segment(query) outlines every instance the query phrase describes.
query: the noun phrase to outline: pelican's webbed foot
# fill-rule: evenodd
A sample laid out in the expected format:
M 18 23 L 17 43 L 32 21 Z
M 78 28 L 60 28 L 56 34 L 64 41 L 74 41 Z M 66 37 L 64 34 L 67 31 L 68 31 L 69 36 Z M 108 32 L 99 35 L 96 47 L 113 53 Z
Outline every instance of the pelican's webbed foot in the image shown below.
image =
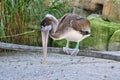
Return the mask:
M 63 52 L 67 53 L 68 55 L 71 54 L 70 51 L 71 50 L 67 47 L 63 47 Z
M 68 55 L 75 56 L 78 54 L 79 50 L 79 49 L 76 48 L 74 49 L 66 47 L 63 47 L 63 52 L 67 53 Z
M 79 54 L 79 49 L 76 48 L 72 50 L 74 51 L 71 52 L 71 56 L 77 56 L 78 52 Z

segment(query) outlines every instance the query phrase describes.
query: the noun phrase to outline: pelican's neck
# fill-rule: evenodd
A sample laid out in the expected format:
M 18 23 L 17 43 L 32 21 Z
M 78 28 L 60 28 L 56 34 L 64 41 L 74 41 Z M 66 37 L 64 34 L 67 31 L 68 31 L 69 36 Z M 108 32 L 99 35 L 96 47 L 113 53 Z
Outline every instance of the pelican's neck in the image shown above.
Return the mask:
M 55 33 L 58 27 L 58 23 L 60 22 L 56 19 L 57 18 L 50 14 L 47 14 L 46 17 L 50 17 L 48 18 L 52 19 L 52 24 L 53 30 L 51 30 Z
M 53 28 L 54 33 L 55 33 L 58 27 L 58 20 L 56 19 L 54 19 L 53 24 L 52 22 Z

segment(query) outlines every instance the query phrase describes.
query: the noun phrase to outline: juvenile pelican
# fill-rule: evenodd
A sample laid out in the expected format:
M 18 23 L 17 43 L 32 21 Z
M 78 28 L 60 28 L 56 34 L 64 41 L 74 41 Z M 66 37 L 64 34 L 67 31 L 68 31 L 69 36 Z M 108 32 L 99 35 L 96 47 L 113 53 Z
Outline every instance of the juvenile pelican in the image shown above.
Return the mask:
M 55 40 L 57 40 L 66 39 L 67 41 L 66 47 L 63 47 L 63 51 L 69 54 L 70 53 L 70 54 L 76 56 L 79 51 L 79 42 L 88 37 L 91 35 L 90 32 L 90 24 L 89 20 L 85 19 L 87 18 L 82 18 L 82 17 L 76 14 L 66 14 L 58 21 L 53 15 L 49 14 L 47 14 L 43 20 L 42 20 L 40 25 L 41 25 L 42 42 L 43 47 L 44 59 L 44 63 L 46 63 L 47 48 L 48 36 L 49 34 L 51 38 Z M 73 51 L 71 53 L 69 49 L 69 43 L 70 41 L 77 42 L 75 49 L 71 50 Z

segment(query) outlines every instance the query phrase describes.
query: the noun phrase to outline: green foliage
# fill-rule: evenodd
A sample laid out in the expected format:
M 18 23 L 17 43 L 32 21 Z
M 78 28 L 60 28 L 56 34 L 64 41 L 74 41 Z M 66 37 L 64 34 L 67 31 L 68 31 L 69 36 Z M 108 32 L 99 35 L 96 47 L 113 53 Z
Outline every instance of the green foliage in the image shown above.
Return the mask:
M 40 22 L 47 13 L 49 13 L 57 17 L 58 18 L 59 18 L 65 14 L 66 13 L 71 12 L 71 8 L 69 4 L 66 0 L 61 1 L 59 0 L 55 0 L 52 2 L 48 4 L 47 5 L 47 6 L 45 5 L 47 0 L 2 0 L 1 3 L 1 20 L 4 22 L 1 22 L 2 26 L 0 26 L 0 29 L 2 29 L 4 24 L 4 31 L 0 32 L 0 36 L 9 36 L 17 34 L 20 34 L 24 32 L 30 31 L 34 29 L 39 29 L 40 23 Z M 41 35 L 39 31 L 37 31 L 33 34 L 26 34 L 21 36 L 13 37 L 6 38 L 6 41 L 4 42 L 8 42 L 21 44 L 36 45 L 40 45 L 42 44 L 41 39 Z M 4 40 L 0 38 L 0 41 L 2 41 Z M 52 45 L 52 44 L 53 43 L 49 44 Z
M 120 29 L 118 30 L 116 30 L 113 34 L 110 39 L 111 42 L 120 42 Z
M 52 44 L 52 46 L 56 47 L 60 46 L 58 47 L 62 47 L 66 46 L 66 40 L 56 40 L 58 41 L 53 41 Z
M 113 50 L 120 51 L 120 29 L 118 30 L 116 30 L 111 37 L 109 41 L 108 50 Z
M 45 9 L 46 13 L 49 13 L 57 17 L 58 18 L 62 17 L 65 13 L 71 13 L 72 9 L 70 6 L 70 4 L 65 0 L 61 1 L 57 0 L 54 0 L 51 4 L 51 6 Z
M 2 19 L 1 21 L 0 32 L 0 36 L 5 36 L 5 34 L 4 27 L 5 29 Z
M 67 42 L 66 40 L 56 40 L 58 41 L 53 41 L 52 44 L 53 47 L 65 47 Z M 70 48 L 75 48 L 76 44 L 76 42 L 70 42 L 69 45 Z

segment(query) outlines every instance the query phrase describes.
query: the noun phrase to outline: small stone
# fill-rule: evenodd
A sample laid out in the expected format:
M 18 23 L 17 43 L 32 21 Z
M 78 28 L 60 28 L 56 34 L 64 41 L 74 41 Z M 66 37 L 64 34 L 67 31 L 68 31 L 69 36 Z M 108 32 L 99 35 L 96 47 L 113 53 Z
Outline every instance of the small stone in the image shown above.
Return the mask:
M 77 63 L 81 62 L 80 58 L 77 62 L 79 62 Z
M 53 74 L 53 72 L 50 73 Z
M 30 63 L 30 65 L 33 65 L 33 63 Z
M 49 65 L 48 67 L 50 68 L 52 66 Z
M 113 67 L 115 66 L 111 66 L 111 69 L 115 68 Z
M 3 60 L 2 62 L 4 62 Z
M 70 60 L 71 61 L 73 61 L 72 57 Z
M 91 60 L 96 60 L 94 58 Z
M 20 65 L 17 66 L 20 67 Z
M 105 78 L 107 78 L 106 74 L 104 77 Z
M 18 67 L 15 66 L 14 68 L 16 69 Z
M 62 76 L 65 77 L 65 75 Z
M 63 72 L 63 69 L 60 71 Z

